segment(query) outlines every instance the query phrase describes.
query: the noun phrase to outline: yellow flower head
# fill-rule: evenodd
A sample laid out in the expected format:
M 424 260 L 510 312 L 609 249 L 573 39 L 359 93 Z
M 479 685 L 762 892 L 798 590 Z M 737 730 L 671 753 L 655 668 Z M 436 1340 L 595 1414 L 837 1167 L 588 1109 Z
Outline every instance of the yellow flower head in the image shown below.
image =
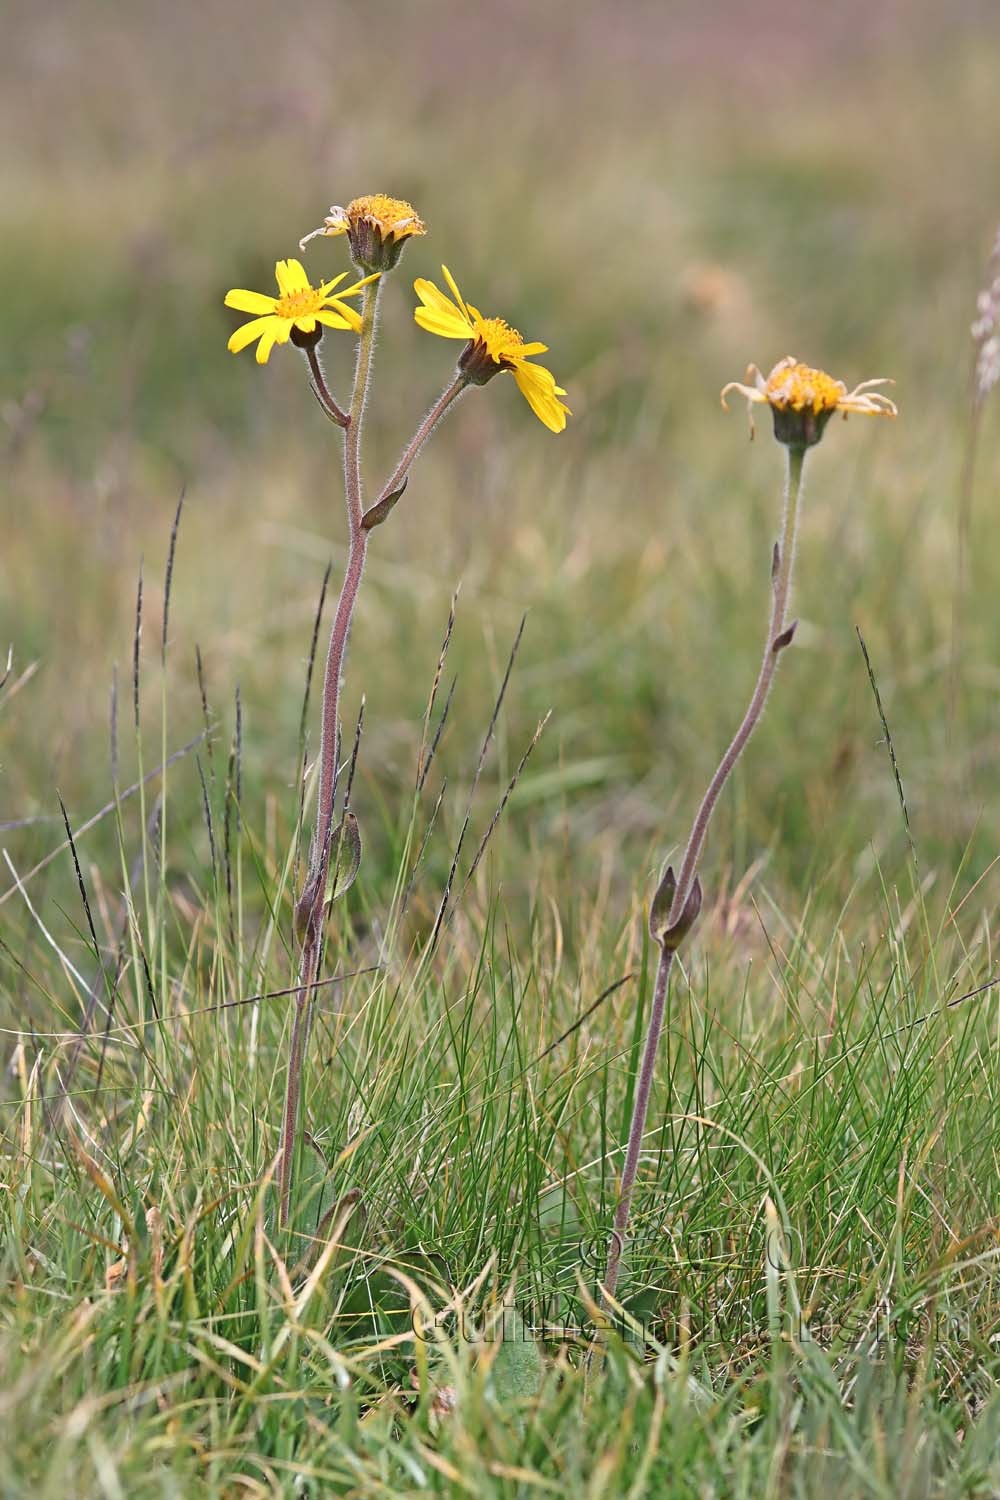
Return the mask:
M 280 295 L 276 297 L 241 289 L 230 290 L 225 297 L 225 306 L 258 315 L 234 332 L 228 342 L 229 352 L 238 353 L 252 342 L 258 340 L 256 359 L 259 364 L 267 363 L 273 345 L 292 341 L 303 348 L 318 342 L 323 327 L 360 331 L 361 321 L 358 312 L 340 299 L 354 295 L 376 277 L 371 276 L 333 296 L 332 292 L 346 277 L 347 272 L 315 288 L 310 283 L 303 267 L 297 259 L 276 262 L 275 273 Z
M 425 226 L 410 203 L 382 194 L 371 194 L 354 199 L 346 207 L 332 206 L 323 224 L 300 241 L 300 249 L 315 236 L 348 235 L 352 258 L 358 266 L 369 271 L 390 270 L 396 265 L 408 238 L 426 234 Z
M 546 351 L 547 346 L 538 342 L 526 343 L 518 332 L 500 318 L 484 318 L 477 308 L 465 302 L 448 268 L 442 265 L 442 273 L 454 300 L 448 297 L 431 282 L 419 278 L 413 285 L 422 305 L 415 309 L 415 320 L 420 327 L 441 337 L 465 340 L 467 345 L 459 359 L 459 369 L 470 383 L 482 385 L 501 371 L 511 371 L 522 394 L 537 417 L 554 433 L 564 430 L 569 409 L 559 398 L 566 394 L 547 368 L 529 362 L 532 356 Z
M 746 378 L 752 385 L 730 382 L 723 389 L 721 396 L 722 406 L 727 409 L 726 397 L 729 391 L 737 390 L 747 399 L 752 435 L 754 430 L 752 404 L 768 404 L 773 412 L 775 439 L 794 447 L 806 448 L 818 442 L 829 419 L 839 410 L 845 417 L 850 413 L 877 414 L 895 417 L 898 410 L 890 398 L 872 388 L 892 382 L 884 378 L 864 381 L 851 391 L 840 381 L 819 370 L 800 363 L 791 355 L 776 364 L 766 379 L 755 365 L 748 366 Z

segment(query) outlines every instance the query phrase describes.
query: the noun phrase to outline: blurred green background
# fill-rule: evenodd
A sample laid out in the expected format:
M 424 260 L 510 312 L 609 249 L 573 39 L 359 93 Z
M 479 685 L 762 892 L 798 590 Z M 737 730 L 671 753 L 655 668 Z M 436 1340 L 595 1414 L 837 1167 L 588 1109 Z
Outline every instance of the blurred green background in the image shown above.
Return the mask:
M 448 263 L 469 297 L 547 344 L 575 416 L 559 438 L 536 423 L 509 380 L 472 393 L 434 439 L 390 524 L 378 532 L 350 651 L 344 717 L 368 696 L 358 815 L 409 796 L 421 720 L 452 590 L 463 583 L 450 669 L 458 673 L 454 718 L 440 750 L 442 774 L 467 783 L 520 613 L 530 614 L 500 733 L 503 770 L 550 707 L 554 716 L 520 786 L 505 847 L 537 853 L 500 866 L 509 891 L 530 887 L 548 852 L 577 890 L 607 890 L 621 912 L 686 822 L 754 680 L 782 464 L 764 423 L 750 447 L 742 408 L 720 412 L 719 387 L 790 352 L 847 380 L 894 376 L 901 419 L 835 425 L 811 463 L 795 608 L 803 620 L 763 730 L 726 796 L 706 854 L 715 891 L 763 857 L 768 885 L 797 909 L 820 878 L 839 900 L 875 853 L 890 865 L 907 852 L 902 822 L 854 626 L 862 628 L 880 683 L 921 855 L 949 880 L 971 839 L 970 873 L 987 867 L 997 836 L 1000 536 L 997 405 L 984 410 L 971 513 L 971 559 L 955 710 L 948 710 L 959 498 L 969 422 L 970 319 L 1000 216 L 1000 13 L 990 4 L 848 3 L 831 8 L 674 4 L 119 4 L 95 3 L 14 9 L 0 68 L 3 451 L 0 642 L 14 664 L 0 708 L 0 814 L 4 844 L 22 870 L 59 840 L 57 787 L 78 824 L 109 796 L 108 697 L 117 662 L 126 728 L 136 575 L 144 561 L 147 766 L 157 753 L 163 564 L 175 505 L 186 492 L 169 628 L 170 749 L 200 730 L 195 643 L 223 743 L 232 732 L 234 691 L 242 692 L 247 821 L 290 825 L 304 664 L 323 567 L 345 555 L 338 447 L 290 350 L 277 350 L 266 370 L 227 353 L 227 287 L 272 288 L 273 267 L 333 204 L 376 189 L 411 199 L 429 226 L 387 287 L 367 441 L 370 480 L 383 476 L 449 370 L 453 349 L 413 326 L 411 280 Z M 197 859 L 206 855 L 197 775 L 188 760 L 172 802 Z M 304 259 L 315 278 L 346 268 L 344 241 L 314 241 Z M 325 350 L 332 383 L 347 390 L 351 340 L 331 335 Z M 134 755 L 122 730 L 123 780 Z

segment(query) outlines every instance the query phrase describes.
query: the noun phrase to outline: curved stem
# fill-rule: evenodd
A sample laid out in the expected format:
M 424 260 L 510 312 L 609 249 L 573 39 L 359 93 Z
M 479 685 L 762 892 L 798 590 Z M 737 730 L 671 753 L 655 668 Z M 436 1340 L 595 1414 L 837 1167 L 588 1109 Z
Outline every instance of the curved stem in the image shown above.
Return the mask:
M 698 809 L 681 864 L 671 911 L 671 921 L 676 921 L 684 909 L 713 811 L 723 788 L 759 721 L 774 677 L 782 647 L 779 638 L 785 628 L 794 561 L 805 449 L 789 447 L 787 451 L 787 468 L 782 535 L 775 557 L 777 565 L 772 581 L 772 603 L 762 662 L 752 697 L 741 724 L 720 762 Z
M 324 917 L 331 848 L 337 776 L 337 751 L 340 683 L 350 628 L 363 574 L 369 534 L 362 528 L 363 504 L 360 473 L 360 448 L 364 411 L 369 387 L 380 280 L 365 288 L 353 393 L 346 426 L 344 468 L 350 539 L 347 566 L 332 626 L 324 674 L 321 745 L 318 772 L 317 817 L 305 886 L 296 905 L 296 924 L 301 936 L 301 954 L 282 1123 L 279 1174 L 280 1223 L 284 1226 L 288 1222 L 301 1090 L 312 1010 L 312 1000 L 322 954 Z
M 349 425 L 350 417 L 342 410 L 330 391 L 318 355 L 318 346 L 313 345 L 303 350 L 309 367 L 313 390 L 320 405 L 329 417 L 340 427 L 345 428 Z
M 463 373 L 459 372 L 424 416 L 401 457 L 394 471 L 381 490 L 377 504 L 398 490 L 416 457 L 436 426 L 455 399 L 467 388 L 468 380 Z
M 727 780 L 761 718 L 780 655 L 788 640 L 783 637 L 791 589 L 805 449 L 789 447 L 782 534 L 775 551 L 770 615 L 762 662 L 751 700 L 739 728 L 716 769 L 697 811 L 682 861 L 669 916 L 670 924 L 677 922 L 684 911 L 714 808 Z M 661 1036 L 674 949 L 661 945 L 648 1026 L 626 1150 L 626 1157 L 603 1285 L 604 1307 L 615 1294 L 644 1133 L 659 1041 Z

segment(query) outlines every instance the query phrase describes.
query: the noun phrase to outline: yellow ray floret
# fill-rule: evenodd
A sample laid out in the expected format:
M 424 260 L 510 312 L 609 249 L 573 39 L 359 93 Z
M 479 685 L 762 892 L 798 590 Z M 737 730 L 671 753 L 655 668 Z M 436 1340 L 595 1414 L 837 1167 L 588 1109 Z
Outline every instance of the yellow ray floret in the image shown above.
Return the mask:
M 267 364 L 273 345 L 287 343 L 294 328 L 305 334 L 315 333 L 318 325 L 357 332 L 361 325 L 359 313 L 341 299 L 354 295 L 376 277 L 368 277 L 332 296 L 334 290 L 346 277 L 346 272 L 317 287 L 312 286 L 301 263 L 293 258 L 276 262 L 275 274 L 280 295 L 274 297 L 243 289 L 231 289 L 224 298 L 226 307 L 257 315 L 233 333 L 228 342 L 230 352 L 237 353 L 257 339 L 256 359 L 259 364 Z
M 824 372 L 797 361 L 794 356 L 787 356 L 774 366 L 766 379 L 755 364 L 748 367 L 746 380 L 752 384 L 729 382 L 721 392 L 721 404 L 727 409 L 726 395 L 734 389 L 747 399 L 753 433 L 752 405 L 767 404 L 776 415 L 776 433 L 784 442 L 791 439 L 782 435 L 786 430 L 795 433 L 797 421 L 807 444 L 818 440 L 826 421 L 837 411 L 846 416 L 850 413 L 897 416 L 897 407 L 888 397 L 874 388 L 893 383 L 885 378 L 866 380 L 850 391 L 845 384 Z
M 414 287 L 421 305 L 415 309 L 415 320 L 420 327 L 440 337 L 464 340 L 468 346 L 460 358 L 460 365 L 473 383 L 482 383 L 501 371 L 511 371 L 520 391 L 539 420 L 554 433 L 564 430 L 570 409 L 558 398 L 566 394 L 547 368 L 529 362 L 534 355 L 546 352 L 548 346 L 539 342 L 526 343 L 519 332 L 500 318 L 484 318 L 477 308 L 466 302 L 448 268 L 442 265 L 442 273 L 452 295 L 448 297 L 433 283 L 424 279 L 415 280 Z

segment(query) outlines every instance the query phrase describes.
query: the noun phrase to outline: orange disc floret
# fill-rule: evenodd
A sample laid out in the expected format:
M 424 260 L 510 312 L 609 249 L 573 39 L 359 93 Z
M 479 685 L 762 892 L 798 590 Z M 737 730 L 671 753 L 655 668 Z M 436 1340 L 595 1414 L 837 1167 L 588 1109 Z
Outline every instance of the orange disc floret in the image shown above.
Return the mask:
M 811 409 L 814 415 L 826 410 L 835 411 L 846 393 L 846 386 L 823 371 L 798 362 L 788 366 L 783 363 L 770 373 L 765 388 L 765 398 L 772 407 L 797 411 Z
M 890 382 L 883 378 L 864 381 L 849 392 L 845 384 L 822 371 L 799 362 L 794 356 L 787 356 L 773 367 L 766 379 L 754 364 L 748 367 L 745 381 L 753 383 L 729 382 L 721 392 L 722 406 L 726 408 L 726 396 L 732 390 L 738 390 L 747 400 L 752 437 L 754 429 L 752 410 L 754 404 L 767 404 L 772 410 L 776 439 L 790 446 L 804 449 L 818 443 L 830 418 L 835 412 L 896 416 L 897 408 L 889 398 L 873 388 Z
M 363 195 L 351 201 L 344 212 L 350 225 L 356 225 L 363 221 L 367 221 L 379 229 L 383 235 L 399 239 L 426 233 L 425 226 L 410 203 L 381 193 Z

